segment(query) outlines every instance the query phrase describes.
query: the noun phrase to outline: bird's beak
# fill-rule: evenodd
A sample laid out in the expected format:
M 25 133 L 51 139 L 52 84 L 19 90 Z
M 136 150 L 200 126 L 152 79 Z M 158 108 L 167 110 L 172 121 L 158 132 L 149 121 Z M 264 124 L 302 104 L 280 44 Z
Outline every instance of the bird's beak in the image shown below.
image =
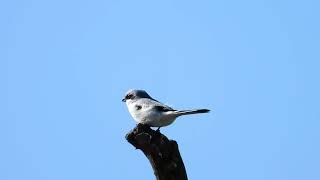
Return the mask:
M 122 102 L 126 102 L 126 100 L 124 99 L 122 99 Z

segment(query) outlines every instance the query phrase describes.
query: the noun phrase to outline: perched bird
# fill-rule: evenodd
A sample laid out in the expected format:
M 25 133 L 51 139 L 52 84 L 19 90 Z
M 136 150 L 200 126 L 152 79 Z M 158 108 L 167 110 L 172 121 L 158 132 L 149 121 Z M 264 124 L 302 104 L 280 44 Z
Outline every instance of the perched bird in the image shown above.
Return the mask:
M 141 123 L 153 127 L 159 127 L 167 126 L 173 123 L 177 117 L 184 115 L 196 114 L 201 113 L 206 113 L 211 110 L 205 109 L 183 110 L 176 110 L 152 98 L 146 91 L 142 90 L 129 90 L 122 101 L 125 102 L 131 115 L 138 124 Z

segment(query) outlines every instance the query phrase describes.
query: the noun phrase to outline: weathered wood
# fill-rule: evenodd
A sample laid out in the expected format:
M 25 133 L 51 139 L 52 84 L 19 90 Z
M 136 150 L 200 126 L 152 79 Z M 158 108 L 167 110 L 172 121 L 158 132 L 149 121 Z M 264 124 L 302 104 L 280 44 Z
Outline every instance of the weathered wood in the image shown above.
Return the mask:
M 152 166 L 155 175 L 157 180 L 187 180 L 187 176 L 185 168 L 181 157 L 179 151 L 177 142 L 173 140 L 170 140 L 165 136 L 158 131 L 153 130 L 149 127 L 145 125 L 139 124 L 125 136 L 127 141 L 133 145 L 136 149 L 140 149 L 145 155 L 149 160 Z

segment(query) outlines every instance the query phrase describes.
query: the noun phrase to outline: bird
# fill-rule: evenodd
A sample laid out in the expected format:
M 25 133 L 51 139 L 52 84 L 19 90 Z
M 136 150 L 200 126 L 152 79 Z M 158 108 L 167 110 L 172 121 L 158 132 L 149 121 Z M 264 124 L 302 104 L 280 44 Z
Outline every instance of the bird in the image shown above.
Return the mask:
M 177 117 L 181 116 L 202 113 L 207 113 L 211 110 L 207 109 L 203 109 L 183 110 L 176 110 L 154 99 L 144 90 L 131 89 L 125 95 L 125 97 L 121 100 L 126 103 L 129 112 L 135 121 L 139 124 L 146 125 L 152 127 L 158 127 L 157 131 L 162 127 L 167 126 L 171 124 L 175 121 Z

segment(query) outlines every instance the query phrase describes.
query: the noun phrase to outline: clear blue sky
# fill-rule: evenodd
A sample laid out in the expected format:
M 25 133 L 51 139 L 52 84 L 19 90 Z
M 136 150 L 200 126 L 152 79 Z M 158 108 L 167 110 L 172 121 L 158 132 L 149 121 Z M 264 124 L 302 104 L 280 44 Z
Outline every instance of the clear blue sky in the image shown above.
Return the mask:
M 45 1 L 35 0 L 25 1 L 7 0 L 0 3 L 0 180 L 61 180 L 154 179 L 152 170 L 145 156 L 126 142 L 124 135 L 136 125 L 121 100 L 125 92 L 131 88 L 145 89 L 155 98 L 178 109 L 197 108 L 207 108 L 214 110 L 209 114 L 179 118 L 172 126 L 163 128 L 162 132 L 170 138 L 177 140 L 190 179 L 236 180 L 320 180 L 320 115 L 319 111 L 320 93 L 320 47 L 319 2 L 307 0 L 301 1 L 254 0 L 198 1 L 108 1 L 102 0 L 80 1 Z

